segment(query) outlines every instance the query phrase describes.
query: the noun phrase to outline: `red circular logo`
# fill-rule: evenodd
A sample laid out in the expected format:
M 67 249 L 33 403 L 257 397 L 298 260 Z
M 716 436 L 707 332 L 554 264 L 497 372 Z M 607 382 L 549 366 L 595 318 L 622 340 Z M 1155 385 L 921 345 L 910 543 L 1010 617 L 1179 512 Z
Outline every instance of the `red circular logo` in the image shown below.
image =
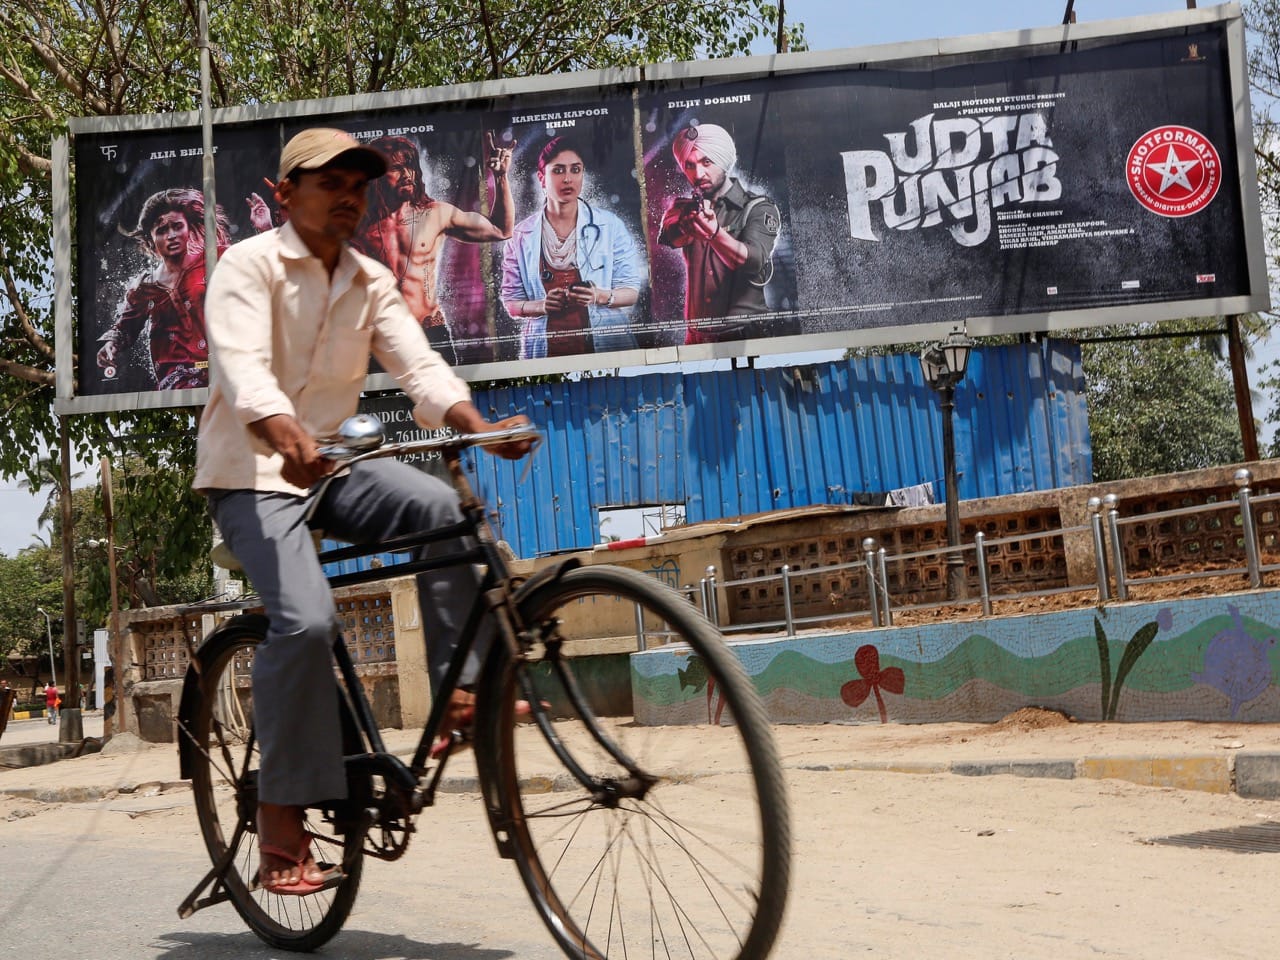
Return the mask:
M 1162 216 L 1174 218 L 1189 216 L 1199 212 L 1212 201 L 1221 183 L 1222 171 L 1218 151 L 1206 137 L 1191 128 L 1179 125 L 1166 125 L 1150 130 L 1137 140 L 1129 152 L 1126 163 L 1126 173 L 1128 185 L 1135 198 L 1148 210 Z

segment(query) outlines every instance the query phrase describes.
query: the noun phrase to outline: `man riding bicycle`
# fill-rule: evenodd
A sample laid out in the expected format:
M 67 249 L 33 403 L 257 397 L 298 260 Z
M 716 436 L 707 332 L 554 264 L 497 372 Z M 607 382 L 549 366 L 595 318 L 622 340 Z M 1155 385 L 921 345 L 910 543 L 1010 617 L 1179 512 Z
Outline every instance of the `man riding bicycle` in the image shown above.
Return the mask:
M 339 466 L 319 454 L 317 439 L 332 435 L 356 409 L 371 354 L 412 399 L 414 417 L 425 429 L 446 425 L 464 433 L 481 433 L 529 422 L 522 416 L 491 423 L 472 405 L 468 387 L 430 346 L 386 267 L 348 246 L 365 213 L 367 184 L 386 173 L 386 158 L 341 130 L 314 128 L 295 135 L 282 150 L 275 197 L 288 219 L 284 225 L 230 247 L 213 274 L 205 301 L 212 371 L 210 395 L 199 426 L 195 488 L 207 496 L 218 529 L 264 603 L 271 629 L 253 659 L 254 714 L 261 755 L 258 788 L 259 883 L 273 893 L 303 895 L 318 891 L 335 875 L 316 865 L 304 824 L 305 806 L 347 795 L 331 649 L 339 629 L 330 590 L 313 547 L 312 527 L 349 542 L 368 542 L 454 523 L 460 518 L 456 495 L 448 485 L 397 460 L 376 460 L 358 464 L 329 483 L 313 510 L 307 491 Z M 469 566 L 419 575 L 419 594 L 433 681 L 437 682 L 475 595 L 475 581 Z M 446 730 L 469 723 L 472 695 L 460 690 L 451 702 Z M 521 440 L 488 448 L 513 460 L 527 454 L 530 444 Z

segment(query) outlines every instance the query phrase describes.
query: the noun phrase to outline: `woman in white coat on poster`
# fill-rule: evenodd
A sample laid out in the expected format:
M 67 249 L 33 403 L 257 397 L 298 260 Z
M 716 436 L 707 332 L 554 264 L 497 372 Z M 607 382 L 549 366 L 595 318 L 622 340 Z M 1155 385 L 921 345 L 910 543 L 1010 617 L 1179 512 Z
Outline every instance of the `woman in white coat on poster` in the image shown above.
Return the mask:
M 555 137 L 540 152 L 536 171 L 546 197 L 542 209 L 518 223 L 505 247 L 501 296 L 508 313 L 521 324 L 520 360 L 633 349 L 638 345 L 630 326 L 630 308 L 636 304 L 645 279 L 639 250 L 620 218 L 582 198 L 586 167 L 580 150 L 565 137 Z

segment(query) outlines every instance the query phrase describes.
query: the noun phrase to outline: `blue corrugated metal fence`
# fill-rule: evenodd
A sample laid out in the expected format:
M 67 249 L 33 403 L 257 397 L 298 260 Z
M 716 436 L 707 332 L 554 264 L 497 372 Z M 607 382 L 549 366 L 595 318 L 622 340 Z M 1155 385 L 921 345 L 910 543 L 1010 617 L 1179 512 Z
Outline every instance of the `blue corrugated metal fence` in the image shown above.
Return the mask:
M 688 522 L 808 505 L 856 502 L 859 494 L 874 494 L 931 481 L 942 496 L 941 418 L 937 394 L 926 387 L 915 355 L 901 354 L 798 367 L 751 368 L 696 374 L 648 374 L 476 391 L 476 405 L 495 418 L 523 412 L 545 431 L 547 440 L 535 453 L 528 478 L 519 482 L 525 466 L 482 455 L 474 458 L 480 491 L 498 511 L 501 534 L 521 556 L 586 547 L 597 541 L 599 508 L 684 503 Z M 961 499 L 1031 491 L 1090 482 L 1092 467 L 1079 347 L 1059 340 L 976 350 L 956 397 L 956 438 Z

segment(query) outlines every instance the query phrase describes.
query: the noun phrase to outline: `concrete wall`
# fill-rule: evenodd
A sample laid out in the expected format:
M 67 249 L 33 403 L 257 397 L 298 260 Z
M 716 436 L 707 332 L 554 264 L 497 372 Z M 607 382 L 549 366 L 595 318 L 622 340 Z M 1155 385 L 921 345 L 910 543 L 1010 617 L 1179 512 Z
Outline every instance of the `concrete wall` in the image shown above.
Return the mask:
M 772 721 L 782 723 L 991 722 L 1029 705 L 1057 709 L 1085 721 L 1147 721 L 1174 720 L 1280 722 L 1280 590 L 1261 591 L 1151 603 L 1132 603 L 1040 614 L 734 642 L 732 646 L 764 699 Z M 692 690 L 679 676 L 689 672 L 690 653 L 677 649 L 654 649 L 632 657 L 632 678 L 637 717 L 647 723 L 706 723 L 710 707 L 704 690 Z
M 887 718 L 903 722 L 993 720 L 1022 705 L 1057 706 L 1084 718 L 1101 719 L 1102 686 L 1117 682 L 1102 675 L 1095 632 L 1105 632 L 1113 675 L 1137 628 L 1156 622 L 1155 640 L 1121 681 L 1114 719 L 1229 719 L 1221 689 L 1235 680 L 1189 682 L 1186 668 L 1170 689 L 1142 686 L 1170 649 L 1165 617 L 1198 618 L 1201 644 L 1234 622 L 1223 597 L 1158 605 L 1121 605 L 1059 613 L 808 636 L 795 640 L 766 640 L 735 643 L 765 692 L 774 718 L 782 722 L 864 721 L 879 719 L 878 700 L 884 700 Z M 943 506 L 897 509 L 841 507 L 804 508 L 666 530 L 663 536 L 572 553 L 581 563 L 618 563 L 678 588 L 697 584 L 709 566 L 716 567 L 723 623 L 780 621 L 783 607 L 780 581 L 725 587 L 725 580 L 777 573 L 784 562 L 799 570 L 860 558 L 862 537 L 875 533 L 901 548 L 941 541 Z M 380 726 L 423 726 L 432 705 L 414 580 L 401 578 L 338 591 L 349 635 L 362 629 L 353 607 L 375 594 L 377 629 L 348 642 Z M 181 680 L 190 650 L 215 626 L 218 616 L 170 607 L 126 612 L 123 727 L 149 740 L 172 741 Z M 1042 524 L 1048 517 L 1068 526 L 1085 522 L 1088 497 L 1117 493 L 1124 515 L 1233 496 L 1233 466 L 1185 474 L 964 502 L 960 508 L 967 530 Z M 633 644 L 633 612 L 624 606 L 598 603 L 565 613 L 565 628 L 576 656 L 614 659 Z M 1094 581 L 1093 546 L 1089 535 L 1046 536 L 1041 561 L 1055 568 L 1043 574 L 1029 564 L 1009 575 L 1024 589 L 1055 581 L 1086 587 Z M 855 570 L 804 585 L 795 614 L 866 611 L 865 576 Z M 840 699 L 840 689 L 861 679 L 855 653 L 872 648 L 884 669 L 899 668 L 908 685 L 900 696 L 885 686 L 871 688 L 855 710 Z M 890 576 L 895 603 L 919 601 L 930 596 L 927 561 L 900 562 Z M 1236 606 L 1254 640 L 1280 632 L 1280 613 L 1260 601 L 1263 593 L 1242 595 Z M 624 709 L 629 693 L 615 664 L 583 665 L 608 710 Z M 1242 719 L 1280 719 L 1271 693 L 1231 704 Z M 1257 491 L 1280 484 L 1280 460 L 1249 464 Z M 660 652 L 638 659 L 639 669 L 670 677 L 678 654 Z M 1276 546 L 1280 512 L 1271 508 L 1257 517 L 1264 549 Z M 565 557 L 514 560 L 514 573 L 528 575 Z M 648 691 L 642 709 L 661 709 L 668 694 Z M 1192 653 L 1185 640 L 1180 657 L 1203 660 L 1207 650 Z M 1209 559 L 1202 536 L 1195 541 L 1197 559 Z M 1255 656 L 1244 640 L 1235 640 L 1241 655 Z M 1237 549 L 1235 534 L 1221 538 L 1229 549 Z

